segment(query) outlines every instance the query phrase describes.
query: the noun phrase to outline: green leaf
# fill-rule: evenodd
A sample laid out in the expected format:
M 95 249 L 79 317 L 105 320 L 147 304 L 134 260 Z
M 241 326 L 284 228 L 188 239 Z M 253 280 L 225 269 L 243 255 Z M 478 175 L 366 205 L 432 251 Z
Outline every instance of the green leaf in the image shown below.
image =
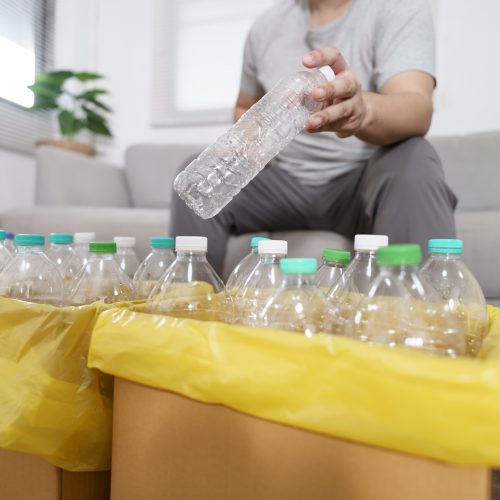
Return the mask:
M 55 99 L 40 95 L 35 95 L 35 97 L 33 106 L 28 109 L 35 111 L 40 110 L 44 110 L 57 109 L 58 107 L 57 103 L 56 103 Z
M 85 122 L 76 118 L 73 113 L 66 110 L 64 110 L 59 113 L 58 117 L 61 133 L 63 136 L 70 137 L 74 136 L 75 134 L 85 126 Z
M 92 117 L 95 120 L 104 123 L 106 122 L 106 118 L 93 110 L 87 106 L 83 105 L 82 106 L 82 110 L 86 112 L 88 117 Z
M 89 102 L 90 102 L 99 108 L 103 110 L 108 112 L 112 112 L 112 108 L 111 108 L 102 102 L 96 99 L 90 99 Z
M 27 87 L 37 96 L 41 96 L 54 99 L 60 96 L 62 92 L 60 86 L 47 81 L 48 82 L 37 82 Z
M 101 89 L 93 89 L 83 92 L 83 93 L 76 96 L 77 98 L 82 99 L 86 99 L 91 100 L 97 96 L 98 95 L 103 94 L 107 94 L 109 90 Z
M 86 122 L 86 125 L 89 130 L 98 135 L 104 135 L 102 136 L 112 137 L 112 134 L 107 125 L 103 122 L 95 119 L 89 115 Z
M 69 71 L 53 71 L 55 72 L 42 73 L 38 73 L 35 78 L 35 83 L 49 83 L 61 87 L 65 81 L 73 76 L 73 72 Z
M 85 81 L 101 79 L 105 77 L 96 73 L 86 72 L 79 72 L 74 74 L 75 77 L 81 81 Z

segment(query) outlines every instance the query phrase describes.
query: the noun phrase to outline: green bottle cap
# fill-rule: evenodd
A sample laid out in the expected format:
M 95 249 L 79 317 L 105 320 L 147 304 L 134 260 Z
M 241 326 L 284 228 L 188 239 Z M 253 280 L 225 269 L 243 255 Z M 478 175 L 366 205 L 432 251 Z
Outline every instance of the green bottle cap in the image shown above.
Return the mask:
M 175 248 L 175 238 L 173 237 L 152 237 L 150 240 L 150 244 L 152 248 L 158 249 L 165 248 Z
M 259 240 L 260 241 L 265 240 L 269 240 L 272 238 L 264 237 L 252 237 L 250 241 L 250 247 L 253 248 L 258 247 Z
M 422 259 L 422 254 L 420 245 L 416 244 L 395 244 L 385 247 L 378 248 L 376 255 L 378 264 L 382 266 L 402 266 L 419 265 Z
M 69 233 L 50 233 L 48 239 L 49 243 L 60 244 L 72 244 L 73 242 L 73 235 Z
M 38 234 L 17 234 L 15 237 L 15 242 L 16 246 L 45 246 L 45 236 Z
M 463 250 L 463 244 L 462 240 L 456 239 L 431 239 L 428 243 L 428 251 L 431 253 L 436 253 L 447 254 L 445 253 L 454 254 L 461 254 Z
M 312 258 L 286 258 L 280 260 L 280 271 L 285 274 L 311 274 L 316 272 L 317 268 L 317 264 L 316 259 Z
M 341 264 L 348 264 L 351 259 L 351 254 L 349 251 L 329 248 L 324 248 L 322 256 L 324 261 L 333 262 Z
M 6 231 L 4 230 L 0 230 L 0 241 L 2 241 L 6 239 Z
M 112 242 L 92 242 L 90 243 L 89 244 L 89 252 L 94 253 L 116 253 L 116 243 Z

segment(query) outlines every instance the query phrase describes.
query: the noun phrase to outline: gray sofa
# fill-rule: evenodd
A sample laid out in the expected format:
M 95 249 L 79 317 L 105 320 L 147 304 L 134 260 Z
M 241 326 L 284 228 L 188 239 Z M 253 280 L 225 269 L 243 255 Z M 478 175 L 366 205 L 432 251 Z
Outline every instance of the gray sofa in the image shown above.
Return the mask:
M 145 144 L 131 146 L 126 153 L 123 167 L 49 147 L 42 147 L 37 152 L 36 190 L 34 207 L 16 209 L 0 215 L 0 226 L 15 232 L 56 232 L 95 231 L 100 239 L 109 239 L 116 235 L 135 235 L 138 239 L 138 253 L 141 258 L 147 254 L 149 236 L 168 234 L 169 211 L 172 181 L 180 165 L 191 155 L 205 147 L 201 144 L 167 144 L 163 145 Z M 456 216 L 458 235 L 465 242 L 464 258 L 480 282 L 487 297 L 494 303 L 500 298 L 500 132 L 490 132 L 462 136 L 431 138 L 442 159 L 449 183 L 460 199 Z M 337 234 L 325 231 L 272 232 L 272 238 L 289 240 L 290 255 L 319 257 L 324 246 L 349 248 L 352 242 Z M 223 273 L 225 278 L 240 258 L 248 252 L 249 234 L 231 238 Z

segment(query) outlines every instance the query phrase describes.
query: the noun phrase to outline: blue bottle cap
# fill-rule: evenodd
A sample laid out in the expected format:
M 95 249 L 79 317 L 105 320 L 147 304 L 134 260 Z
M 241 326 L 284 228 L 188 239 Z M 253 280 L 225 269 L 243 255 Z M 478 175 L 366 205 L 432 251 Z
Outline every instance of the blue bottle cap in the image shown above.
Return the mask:
M 17 234 L 15 237 L 15 242 L 16 246 L 45 246 L 45 236 L 38 234 Z
M 428 250 L 430 253 L 453 254 L 461 254 L 463 250 L 463 244 L 462 240 L 456 239 L 431 239 L 428 243 Z
M 175 238 L 173 237 L 152 237 L 150 240 L 150 244 L 152 248 L 175 248 Z

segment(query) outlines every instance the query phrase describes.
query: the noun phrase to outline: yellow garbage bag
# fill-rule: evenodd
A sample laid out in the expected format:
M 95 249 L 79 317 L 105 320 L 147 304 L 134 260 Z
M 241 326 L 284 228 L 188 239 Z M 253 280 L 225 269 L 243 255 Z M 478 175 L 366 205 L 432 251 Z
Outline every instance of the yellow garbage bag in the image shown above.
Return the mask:
M 56 308 L 48 305 L 34 304 L 0 297 L 0 447 L 35 454 L 55 465 L 71 471 L 105 470 L 110 468 L 112 403 L 112 378 L 87 367 L 87 357 L 91 332 L 99 312 L 108 307 L 98 302 L 89 306 Z
M 138 311 L 112 309 L 101 313 L 94 329 L 89 354 L 89 366 L 132 381 L 167 390 L 204 402 L 221 404 L 254 416 L 355 441 L 457 464 L 500 467 L 500 309 L 490 308 L 489 333 L 484 342 L 481 358 L 442 358 L 407 349 L 365 344 L 352 339 L 338 336 L 317 336 L 311 339 L 290 332 L 255 328 L 145 314 Z

